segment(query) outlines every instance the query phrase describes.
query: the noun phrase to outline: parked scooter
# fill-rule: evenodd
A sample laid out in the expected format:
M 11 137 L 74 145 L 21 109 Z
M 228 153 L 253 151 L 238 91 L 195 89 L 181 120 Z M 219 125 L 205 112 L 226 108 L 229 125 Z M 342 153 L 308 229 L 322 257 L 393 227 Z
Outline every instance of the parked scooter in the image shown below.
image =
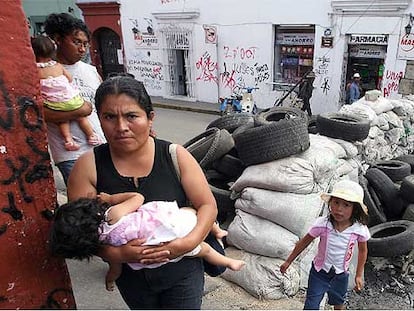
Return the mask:
M 222 98 L 220 97 L 219 101 L 220 107 L 220 111 L 221 115 L 225 115 L 233 113 L 238 113 L 242 111 L 241 105 L 242 95 L 233 94 L 228 97 Z
M 252 91 L 259 89 L 256 87 L 244 87 L 243 90 L 247 90 L 242 94 L 244 95 L 233 94 L 228 97 L 222 98 L 219 99 L 220 107 L 220 111 L 222 115 L 233 113 L 242 113 L 240 112 L 254 114 L 257 112 L 257 107 L 253 99 Z

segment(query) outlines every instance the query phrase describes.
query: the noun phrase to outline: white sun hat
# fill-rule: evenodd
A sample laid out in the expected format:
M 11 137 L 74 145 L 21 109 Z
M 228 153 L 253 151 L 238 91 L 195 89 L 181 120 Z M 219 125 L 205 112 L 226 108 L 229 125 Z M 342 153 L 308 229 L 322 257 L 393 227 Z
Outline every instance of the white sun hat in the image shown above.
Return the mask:
M 358 73 L 354 73 L 353 78 L 361 78 L 360 74 Z
M 324 202 L 328 203 L 332 196 L 335 197 L 340 198 L 347 201 L 359 203 L 364 212 L 364 213 L 368 215 L 368 208 L 363 202 L 364 195 L 364 191 L 362 187 L 356 182 L 349 180 L 342 180 L 335 183 L 331 192 L 321 194 L 321 198 Z

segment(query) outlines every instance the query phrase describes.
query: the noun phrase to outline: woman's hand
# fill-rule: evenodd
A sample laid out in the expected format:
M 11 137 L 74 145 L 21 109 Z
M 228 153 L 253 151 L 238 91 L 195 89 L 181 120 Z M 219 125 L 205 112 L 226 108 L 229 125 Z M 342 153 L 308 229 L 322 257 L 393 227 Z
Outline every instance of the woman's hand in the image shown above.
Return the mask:
M 195 248 L 197 246 L 191 247 L 191 243 L 184 238 L 178 238 L 168 242 L 163 243 L 158 246 L 147 249 L 143 251 L 143 255 L 148 256 L 149 259 L 153 259 L 154 256 L 158 256 L 168 251 L 168 258 L 173 259 L 179 257 Z M 146 264 L 153 263 L 150 260 L 144 259 L 139 262 L 141 263 Z
M 158 246 L 145 246 L 141 245 L 145 242 L 145 239 L 135 239 L 130 241 L 126 244 L 121 246 L 113 246 L 107 245 L 103 246 L 99 254 L 98 255 L 107 261 L 121 263 L 132 262 L 146 264 L 168 262 L 170 253 L 167 249 L 163 249 L 156 251 L 151 251 L 149 254 L 144 252 L 148 250 L 153 250 L 160 247 Z

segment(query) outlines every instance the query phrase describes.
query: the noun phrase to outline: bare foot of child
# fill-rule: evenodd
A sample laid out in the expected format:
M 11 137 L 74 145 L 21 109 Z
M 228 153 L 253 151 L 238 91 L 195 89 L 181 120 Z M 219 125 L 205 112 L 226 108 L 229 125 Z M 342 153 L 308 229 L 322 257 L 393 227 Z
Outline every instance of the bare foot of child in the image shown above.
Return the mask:
M 218 239 L 222 239 L 224 237 L 228 235 L 228 231 L 224 230 L 220 228 L 218 228 L 215 233 L 215 237 Z
M 228 269 L 229 268 L 234 271 L 240 271 L 246 264 L 245 262 L 241 260 L 231 259 L 231 260 L 228 265 Z
M 109 291 L 114 291 L 115 287 L 115 281 L 107 279 L 106 280 L 105 285 L 106 283 L 106 289 Z
M 64 145 L 65 149 L 69 151 L 75 151 L 80 149 L 80 145 L 76 143 L 72 140 L 68 141 L 66 141 Z
M 94 146 L 99 145 L 101 142 L 99 138 L 96 134 L 92 134 L 94 135 L 89 136 L 87 139 L 89 145 Z

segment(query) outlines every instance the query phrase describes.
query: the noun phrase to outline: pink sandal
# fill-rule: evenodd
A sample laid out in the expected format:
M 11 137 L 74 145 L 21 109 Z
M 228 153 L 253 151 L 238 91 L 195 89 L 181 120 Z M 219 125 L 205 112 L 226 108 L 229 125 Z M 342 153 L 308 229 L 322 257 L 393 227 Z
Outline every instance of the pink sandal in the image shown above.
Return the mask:
M 70 142 L 65 142 L 64 146 L 66 150 L 71 151 L 75 151 L 80 149 L 80 145 L 75 143 L 74 141 L 68 141 Z

